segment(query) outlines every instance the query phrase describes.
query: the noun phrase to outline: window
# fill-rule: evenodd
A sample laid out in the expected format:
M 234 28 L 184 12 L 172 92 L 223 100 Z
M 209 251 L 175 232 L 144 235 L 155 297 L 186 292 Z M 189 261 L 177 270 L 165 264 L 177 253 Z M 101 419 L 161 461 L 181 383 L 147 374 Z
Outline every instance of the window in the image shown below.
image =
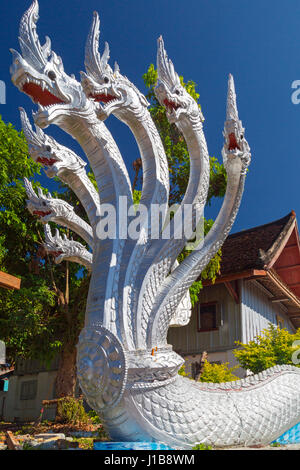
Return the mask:
M 216 302 L 206 303 L 198 304 L 198 331 L 204 332 L 205 331 L 210 331 L 217 330 L 220 325 L 218 303 Z
M 37 392 L 37 380 L 33 380 L 29 381 L 26 381 L 22 382 L 21 387 L 20 401 L 21 400 L 31 400 L 36 398 Z

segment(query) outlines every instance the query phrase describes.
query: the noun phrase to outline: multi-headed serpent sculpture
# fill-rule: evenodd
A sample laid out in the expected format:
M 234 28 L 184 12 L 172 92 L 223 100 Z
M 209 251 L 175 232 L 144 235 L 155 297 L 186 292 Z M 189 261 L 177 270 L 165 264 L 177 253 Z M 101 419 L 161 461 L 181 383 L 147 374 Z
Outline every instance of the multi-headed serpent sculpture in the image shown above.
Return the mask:
M 54 254 L 57 263 L 65 258 L 82 264 L 92 271 L 84 327 L 79 337 L 77 369 L 81 388 L 90 406 L 98 412 L 113 439 L 125 441 L 160 441 L 173 446 L 189 447 L 200 442 L 221 446 L 268 443 L 300 421 L 300 370 L 289 366 L 279 366 L 247 379 L 225 384 L 200 384 L 177 375 L 184 360 L 166 343 L 169 325 L 187 325 L 190 315 L 189 288 L 224 242 L 236 217 L 242 196 L 247 168 L 250 162 L 250 151 L 238 113 L 233 78 L 229 76 L 224 141 L 222 153 L 228 181 L 224 201 L 216 221 L 199 248 L 192 251 L 179 266 L 176 259 L 188 240 L 185 234 L 179 237 L 174 218 L 166 225 L 169 184 L 168 164 L 160 138 L 147 109 L 147 100 L 127 78 L 121 74 L 118 65 L 112 70 L 108 63 L 109 49 L 107 43 L 101 57 L 99 53 L 99 20 L 96 13 L 86 44 L 86 73 L 82 73 L 82 83 L 65 73 L 62 61 L 51 49 L 50 38 L 42 47 L 37 36 L 38 2 L 34 0 L 21 19 L 19 37 L 21 54 L 13 50 L 12 80 L 19 90 L 29 95 L 39 108 L 33 117 L 37 126 L 34 132 L 25 113 L 21 109 L 21 120 L 32 158 L 46 167 L 47 176 L 58 176 L 75 192 L 87 212 L 89 224 L 77 216 L 72 207 L 64 202 L 34 191 L 30 183 L 26 181 L 29 211 L 41 217 L 43 222 L 54 221 L 71 229 L 81 236 L 90 248 L 52 233 L 46 224 L 46 249 Z M 202 126 L 203 116 L 197 104 L 182 86 L 160 38 L 157 58 L 158 80 L 155 92 L 171 123 L 175 123 L 187 142 L 191 166 L 189 182 L 182 205 L 192 205 L 193 211 L 188 222 L 194 228 L 206 202 L 209 180 L 209 157 Z M 147 209 L 140 218 L 140 231 L 137 240 L 119 236 L 98 239 L 97 228 L 103 206 L 110 203 L 118 215 L 122 209 L 121 202 L 125 197 L 129 207 L 133 201 L 129 177 L 118 147 L 103 122 L 111 114 L 125 122 L 133 133 L 139 147 L 143 164 L 143 182 L 141 202 Z M 76 139 L 84 150 L 97 181 L 99 192 L 95 190 L 85 171 L 85 162 L 72 151 L 60 145 L 40 129 L 55 124 Z M 163 207 L 159 236 L 153 240 L 150 235 L 151 208 L 154 204 Z M 163 236 L 168 228 L 170 237 Z

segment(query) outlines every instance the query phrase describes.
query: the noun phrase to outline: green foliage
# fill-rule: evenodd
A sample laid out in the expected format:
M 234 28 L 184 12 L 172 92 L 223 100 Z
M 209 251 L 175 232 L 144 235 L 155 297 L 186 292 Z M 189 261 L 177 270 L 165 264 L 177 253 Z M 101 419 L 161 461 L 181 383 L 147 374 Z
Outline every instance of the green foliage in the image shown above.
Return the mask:
M 74 442 L 78 442 L 79 444 L 79 448 L 85 450 L 93 450 L 93 446 L 94 440 L 93 438 L 75 438 L 74 436 L 73 440 Z
M 16 291 L 0 289 L 0 324 L 1 338 L 6 343 L 8 360 L 13 363 L 18 357 L 38 359 L 48 363 L 67 344 L 76 344 L 79 332 L 82 326 L 88 287 L 88 274 L 83 268 L 79 277 L 79 266 L 74 263 L 62 263 L 56 266 L 51 257 L 46 254 L 41 246 L 44 240 L 43 227 L 38 218 L 31 215 L 26 207 L 26 193 L 23 181 L 24 177 L 32 179 L 35 174 L 40 172 L 41 166 L 29 158 L 27 143 L 22 132 L 18 132 L 11 124 L 5 124 L 0 117 L 0 270 L 21 278 L 21 289 Z M 68 188 L 61 186 L 58 196 L 75 205 L 78 215 L 82 215 L 81 207 Z M 69 277 L 69 301 L 66 292 L 66 273 Z M 34 189 L 42 185 L 33 182 Z M 42 188 L 44 194 L 49 190 Z M 78 236 L 71 234 L 75 240 Z M 93 182 L 93 174 L 89 175 Z M 60 229 L 63 234 L 67 230 Z
M 242 367 L 251 371 L 255 374 L 274 366 L 283 364 L 298 365 L 293 363 L 293 354 L 297 352 L 300 346 L 293 346 L 294 341 L 300 340 L 300 329 L 294 334 L 289 333 L 286 329 L 281 329 L 270 324 L 268 329 L 263 330 L 262 334 L 255 337 L 255 339 L 246 344 L 239 342 L 235 342 L 241 349 L 234 350 L 234 355 Z
M 207 361 L 206 360 L 203 366 L 202 372 L 198 380 L 199 382 L 218 383 L 228 382 L 232 381 L 239 380 L 239 378 L 233 374 L 233 371 L 237 369 L 239 366 L 229 367 L 229 363 L 217 364 L 212 364 Z M 192 380 L 194 380 L 189 373 L 186 372 L 185 364 L 178 371 L 179 375 L 186 377 Z
M 101 422 L 100 418 L 97 413 L 93 410 L 90 410 L 87 414 L 93 425 L 94 424 L 101 424 Z
M 192 450 L 212 450 L 212 446 L 201 443 L 202 444 L 198 444 L 193 447 Z
M 85 411 L 83 405 L 82 399 L 75 398 L 71 397 L 65 397 L 58 400 L 57 407 L 57 414 L 56 419 L 60 422 L 68 424 L 85 424 L 89 422 L 89 417 Z
M 202 372 L 199 379 L 200 382 L 218 383 L 229 382 L 239 380 L 239 378 L 233 374 L 233 371 L 237 369 L 239 366 L 229 367 L 229 363 L 217 364 L 212 364 L 207 361 L 205 361 Z
M 186 377 L 193 380 L 190 375 L 190 374 L 186 372 L 186 368 L 184 363 L 179 370 L 178 373 L 178 374 L 184 377 Z
M 138 205 L 140 201 L 141 197 L 141 191 L 137 190 L 134 190 L 133 193 L 133 203 L 134 205 Z

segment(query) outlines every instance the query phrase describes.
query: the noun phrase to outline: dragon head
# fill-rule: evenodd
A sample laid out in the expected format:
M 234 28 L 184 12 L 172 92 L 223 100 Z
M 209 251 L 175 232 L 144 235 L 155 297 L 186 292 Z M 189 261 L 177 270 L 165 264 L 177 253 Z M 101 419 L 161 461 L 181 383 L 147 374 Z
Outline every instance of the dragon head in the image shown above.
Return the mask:
M 70 213 L 73 214 L 74 210 L 72 206 L 65 201 L 58 199 L 53 198 L 49 192 L 46 197 L 40 188 L 38 188 L 38 197 L 36 194 L 31 184 L 27 178 L 24 178 L 24 182 L 27 195 L 29 199 L 26 201 L 29 212 L 33 215 L 40 217 L 41 222 L 45 224 L 52 220 L 62 218 L 70 218 Z
M 105 46 L 102 56 L 100 56 L 99 49 L 100 21 L 97 12 L 94 12 L 93 23 L 86 42 L 85 59 L 86 73 L 81 72 L 81 82 L 87 97 L 98 103 L 97 108 L 97 115 L 99 119 L 104 120 L 112 113 L 121 118 L 124 111 L 131 111 L 138 114 L 149 105 L 146 99 L 132 83 L 124 76 L 120 72 L 118 64 L 115 63 L 114 72 L 108 63 L 109 57 L 109 47 L 107 42 Z
M 242 173 L 245 173 L 250 163 L 251 157 L 250 148 L 248 143 L 244 136 L 245 130 L 242 125 L 242 123 L 239 119 L 236 100 L 235 87 L 233 77 L 230 73 L 228 81 L 227 107 L 226 112 L 226 119 L 223 132 L 224 138 L 224 145 L 222 151 L 223 160 L 226 171 L 228 171 L 229 166 L 234 166 L 234 162 L 242 163 Z
M 69 240 L 65 234 L 61 237 L 57 228 L 55 234 L 56 235 L 52 235 L 50 226 L 47 223 L 44 228 L 45 236 L 45 242 L 43 246 L 48 254 L 51 254 L 54 258 L 54 262 L 57 264 L 61 263 L 65 259 L 69 260 L 73 260 L 79 259 L 86 256 L 87 252 L 84 246 L 80 243 L 73 240 Z M 90 269 L 88 261 L 85 266 Z M 92 258 L 92 255 L 89 256 Z
M 51 41 L 47 36 L 45 44 L 41 46 L 36 30 L 39 8 L 38 1 L 34 0 L 31 5 L 21 18 L 19 33 L 19 41 L 21 50 L 21 54 L 11 48 L 13 56 L 13 63 L 10 69 L 12 82 L 21 91 L 30 96 L 33 101 L 38 104 L 39 110 L 35 115 L 35 120 L 39 127 L 46 127 L 52 123 L 58 124 L 62 118 L 70 113 L 74 110 L 83 109 L 87 106 L 87 100 L 85 95 L 79 82 L 77 82 L 74 76 L 68 76 L 64 71 L 62 60 L 55 52 L 51 50 Z
M 86 163 L 72 151 L 60 144 L 53 138 L 47 135 L 36 125 L 36 132 L 34 132 L 24 108 L 20 108 L 20 114 L 23 131 L 27 141 L 30 155 L 34 161 L 42 164 L 48 177 L 59 176 L 61 173 L 66 171 L 75 172 L 79 171 L 85 167 Z
M 157 63 L 158 81 L 154 91 L 157 98 L 161 105 L 165 107 L 167 116 L 170 123 L 177 123 L 181 120 L 187 117 L 191 120 L 200 118 L 202 122 L 204 118 L 197 103 L 181 84 L 180 79 L 174 68 L 172 61 L 168 57 L 164 47 L 164 43 L 161 36 L 158 41 Z

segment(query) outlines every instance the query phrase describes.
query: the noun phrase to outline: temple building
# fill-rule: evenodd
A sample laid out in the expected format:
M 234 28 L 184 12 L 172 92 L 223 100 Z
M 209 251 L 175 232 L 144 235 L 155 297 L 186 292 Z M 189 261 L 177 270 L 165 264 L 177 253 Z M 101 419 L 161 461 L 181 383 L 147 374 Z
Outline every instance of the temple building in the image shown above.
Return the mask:
M 300 327 L 300 249 L 298 229 L 295 212 L 293 211 L 286 216 L 273 222 L 229 235 L 222 248 L 222 257 L 220 273 L 215 282 L 204 282 L 204 288 L 200 293 L 200 301 L 193 309 L 191 320 L 187 326 L 179 328 L 174 327 L 169 329 L 168 342 L 186 359 L 186 370 L 193 375 L 202 354 L 206 350 L 210 362 L 237 364 L 232 351 L 237 347 L 236 340 L 246 343 L 253 339 L 272 323 L 293 332 Z M 242 377 L 246 374 L 242 368 L 234 372 Z

